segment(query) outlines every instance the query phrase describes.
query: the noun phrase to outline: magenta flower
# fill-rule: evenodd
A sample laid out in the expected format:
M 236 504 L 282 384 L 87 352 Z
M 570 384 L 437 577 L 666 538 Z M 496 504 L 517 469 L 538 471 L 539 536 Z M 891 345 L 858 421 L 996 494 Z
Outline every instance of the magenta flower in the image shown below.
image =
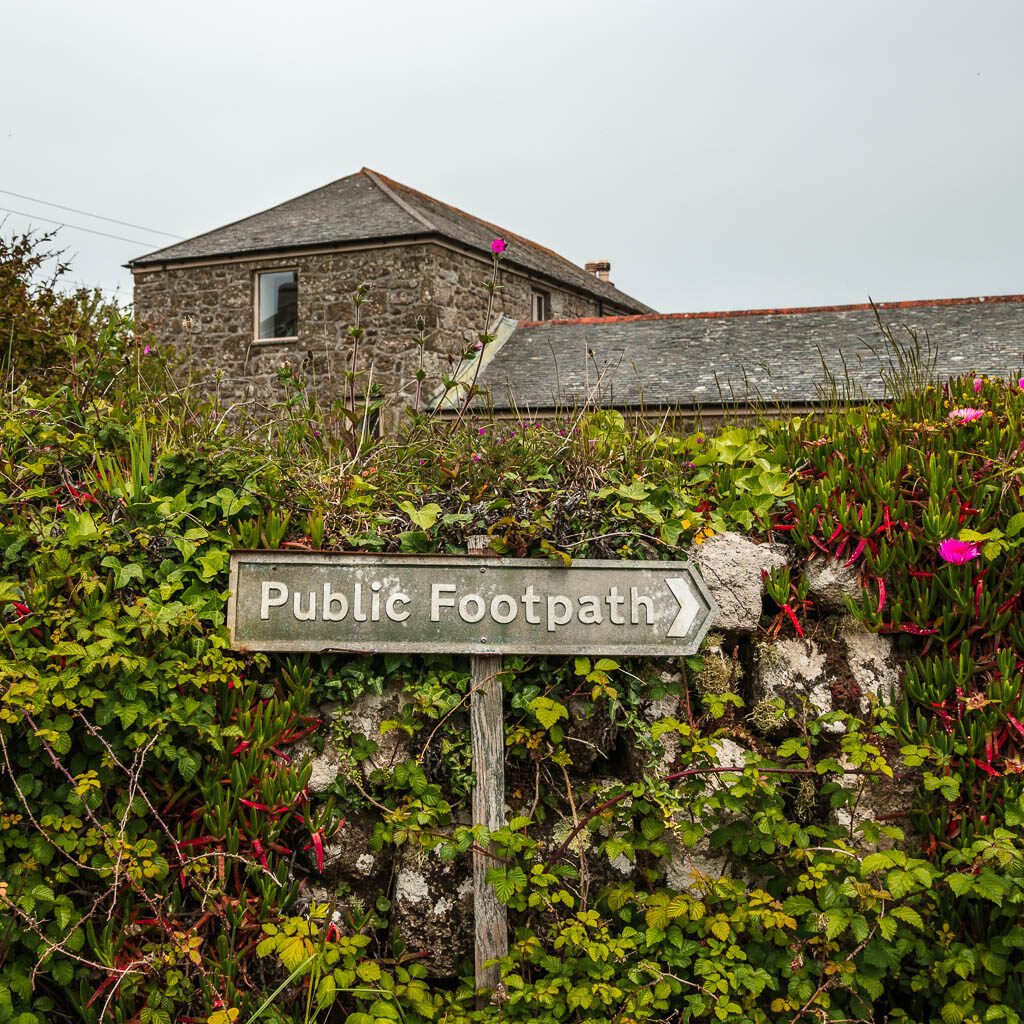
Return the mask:
M 148 355 L 151 351 L 151 347 L 148 345 L 146 345 L 143 350 L 143 354 Z
M 983 382 L 981 378 L 975 378 L 973 382 L 973 388 L 975 393 L 978 393 L 982 390 Z
M 951 538 L 942 541 L 939 545 L 938 552 L 941 558 L 948 563 L 957 564 L 963 564 L 980 556 L 980 548 L 974 543 Z
M 492 241 L 491 246 L 492 252 L 496 255 L 500 255 L 507 247 L 507 243 L 501 238 L 497 238 Z
M 950 420 L 957 420 L 968 423 L 978 419 L 985 414 L 985 410 L 971 407 L 952 409 L 949 414 Z
M 1024 377 L 1018 379 L 1018 385 L 1023 391 L 1024 389 Z

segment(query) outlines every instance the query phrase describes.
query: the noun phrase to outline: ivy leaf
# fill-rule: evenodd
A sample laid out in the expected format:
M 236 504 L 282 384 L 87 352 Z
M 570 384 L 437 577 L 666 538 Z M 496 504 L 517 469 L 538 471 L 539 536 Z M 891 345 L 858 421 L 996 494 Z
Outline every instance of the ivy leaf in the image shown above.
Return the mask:
M 406 513 L 412 523 L 425 531 L 431 529 L 435 524 L 441 511 L 441 506 L 435 503 L 430 503 L 417 510 L 410 501 L 406 500 L 398 505 L 399 509 Z
M 404 553 L 421 553 L 429 550 L 429 536 L 423 531 L 417 530 L 415 531 L 406 531 L 398 533 L 398 537 L 400 544 L 400 551 Z
M 66 514 L 68 523 L 65 539 L 70 546 L 76 547 L 82 544 L 91 542 L 98 535 L 99 531 L 91 515 L 87 512 L 77 513 L 69 509 Z
M 226 549 L 220 548 L 213 548 L 201 556 L 198 560 L 202 568 L 201 576 L 204 582 L 210 582 L 227 566 L 229 555 Z

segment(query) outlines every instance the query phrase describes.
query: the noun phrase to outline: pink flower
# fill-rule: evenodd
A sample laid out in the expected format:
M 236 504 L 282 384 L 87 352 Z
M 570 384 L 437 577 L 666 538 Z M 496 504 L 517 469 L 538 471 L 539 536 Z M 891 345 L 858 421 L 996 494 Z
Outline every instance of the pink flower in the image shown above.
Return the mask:
M 1023 377 L 1018 380 L 1018 385 L 1023 391 L 1024 389 L 1024 377 Z
M 496 255 L 500 255 L 507 247 L 507 243 L 501 238 L 497 238 L 492 241 L 491 246 L 492 252 Z
M 148 345 L 146 345 L 143 350 L 143 354 L 148 355 L 151 351 L 151 347 Z
M 980 418 L 985 414 L 985 410 L 971 407 L 965 407 L 951 410 L 948 417 L 952 420 L 959 420 L 965 423 L 971 422 Z
M 975 393 L 978 393 L 982 390 L 983 382 L 981 378 L 975 378 L 973 382 L 973 388 Z
M 942 541 L 939 545 L 938 552 L 941 558 L 948 563 L 957 564 L 963 564 L 980 556 L 980 550 L 975 543 L 951 538 Z

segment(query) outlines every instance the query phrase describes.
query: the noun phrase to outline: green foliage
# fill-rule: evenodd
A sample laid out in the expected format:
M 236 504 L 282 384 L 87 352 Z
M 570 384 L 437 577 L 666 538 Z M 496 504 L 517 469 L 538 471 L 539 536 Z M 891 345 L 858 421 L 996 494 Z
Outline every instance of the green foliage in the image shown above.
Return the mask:
M 29 373 L 38 384 L 45 376 L 58 377 L 53 371 L 64 362 L 67 353 L 66 338 L 70 336 L 81 342 L 95 343 L 100 331 L 110 319 L 117 319 L 120 313 L 112 303 L 105 302 L 98 292 L 84 289 L 68 290 L 64 282 L 70 268 L 63 251 L 50 248 L 56 233 L 30 233 L 0 235 L 0 377 L 5 381 L 5 391 Z
M 245 1020 L 508 1021 L 1018 1021 L 1023 1000 L 1022 617 L 1021 390 L 995 381 L 907 391 L 888 407 L 837 410 L 825 416 L 681 437 L 605 411 L 555 423 L 416 422 L 398 442 L 368 449 L 354 389 L 347 426 L 333 432 L 295 383 L 270 434 L 253 443 L 222 429 L 220 409 L 154 386 L 171 368 L 141 356 L 130 322 L 106 321 L 95 347 L 72 341 L 64 383 L 44 393 L 20 389 L 0 430 L 0 822 L 0 1022 Z M 509 824 L 494 832 L 464 824 L 471 790 L 468 663 L 458 657 L 324 655 L 265 658 L 226 649 L 226 564 L 231 546 L 460 552 L 469 533 L 488 532 L 497 550 L 516 556 L 674 558 L 726 528 L 787 538 L 805 556 L 837 558 L 859 568 L 864 592 L 851 611 L 901 644 L 903 698 L 822 716 L 769 699 L 746 709 L 742 658 L 719 637 L 701 656 L 673 665 L 593 657 L 504 659 Z M 514 937 L 494 999 L 478 1008 L 468 964 L 458 984 L 436 984 L 392 930 L 388 892 L 312 894 L 329 840 L 346 838 L 344 819 L 372 816 L 375 847 L 406 847 L 450 861 L 487 848 L 495 857 L 488 879 L 508 907 Z M 821 628 L 800 566 L 769 574 L 764 634 Z M 864 791 L 899 780 L 920 785 L 911 818 L 853 822 Z M 393 702 L 379 729 L 340 718 L 327 730 L 319 707 L 372 694 Z M 306 744 L 334 744 L 342 773 L 327 791 L 312 794 Z M 946 565 L 937 544 L 951 536 L 979 544 L 978 558 Z M 968 424 L 949 419 L 947 405 L 985 404 L 986 416 Z

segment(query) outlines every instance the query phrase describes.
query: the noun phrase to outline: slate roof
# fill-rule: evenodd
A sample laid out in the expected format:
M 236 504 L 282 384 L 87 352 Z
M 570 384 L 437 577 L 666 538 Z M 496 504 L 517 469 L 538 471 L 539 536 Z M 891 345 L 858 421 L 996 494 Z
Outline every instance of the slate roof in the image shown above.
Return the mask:
M 874 310 L 890 326 L 901 349 L 914 347 L 908 329 L 915 331 L 926 366 L 934 356 L 933 378 L 942 380 L 971 371 L 1001 377 L 1018 373 L 1024 361 L 1024 295 L 805 308 L 621 317 L 519 324 L 481 370 L 478 383 L 489 391 L 494 409 L 547 410 L 589 402 L 612 407 L 662 409 L 717 406 L 723 402 L 761 400 L 790 406 L 817 402 L 825 364 L 842 386 L 848 378 L 858 397 L 884 398 L 883 374 L 890 366 L 891 354 L 880 333 Z
M 262 212 L 132 260 L 128 268 L 324 246 L 336 244 L 382 240 L 444 238 L 490 256 L 490 242 L 498 235 L 510 243 L 503 263 L 531 272 L 633 313 L 652 312 L 651 308 L 546 248 L 505 229 L 475 217 L 370 170 L 365 169 Z

